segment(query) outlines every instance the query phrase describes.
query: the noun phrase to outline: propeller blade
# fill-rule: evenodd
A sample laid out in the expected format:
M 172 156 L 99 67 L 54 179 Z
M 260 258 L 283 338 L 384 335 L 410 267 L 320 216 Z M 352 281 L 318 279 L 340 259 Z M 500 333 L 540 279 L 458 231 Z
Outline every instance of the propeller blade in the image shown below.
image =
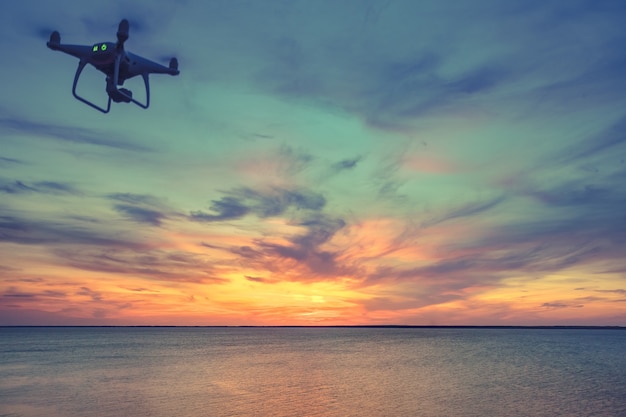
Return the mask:
M 177 70 L 178 68 L 178 62 L 177 58 L 171 58 L 169 65 L 169 68 Z
M 59 32 L 55 30 L 50 35 L 49 43 L 52 44 L 60 44 L 61 39 L 60 34 Z
M 51 50 L 56 50 L 60 49 L 60 40 L 61 42 L 60 34 L 59 32 L 55 30 L 50 35 L 49 42 L 48 40 L 47 45 Z
M 123 44 L 128 38 L 129 36 L 129 23 L 127 19 L 123 19 L 120 23 L 119 25 L 117 34 L 118 44 L 119 45 Z

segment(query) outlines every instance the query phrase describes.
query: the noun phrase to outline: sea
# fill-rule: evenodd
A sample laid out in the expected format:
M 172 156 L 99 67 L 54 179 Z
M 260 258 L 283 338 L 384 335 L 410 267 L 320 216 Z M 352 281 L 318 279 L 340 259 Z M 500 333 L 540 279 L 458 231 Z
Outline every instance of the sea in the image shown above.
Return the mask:
M 267 327 L 0 327 L 0 417 L 12 417 L 207 416 L 223 417 L 246 416 L 318 416 L 358 417 L 391 416 L 626 416 L 626 330 L 603 328 L 469 328 Z

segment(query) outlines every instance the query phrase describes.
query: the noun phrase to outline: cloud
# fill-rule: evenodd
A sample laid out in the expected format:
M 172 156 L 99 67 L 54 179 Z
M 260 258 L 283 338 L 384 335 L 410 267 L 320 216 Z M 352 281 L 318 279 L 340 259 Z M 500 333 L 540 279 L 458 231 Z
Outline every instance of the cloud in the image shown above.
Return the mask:
M 581 304 L 570 304 L 559 302 L 552 302 L 550 303 L 546 302 L 548 303 L 544 303 L 540 306 L 549 309 L 554 309 L 575 308 L 582 308 L 585 306 Z
M 616 250 L 608 252 L 596 243 L 579 242 L 566 235 L 553 240 L 533 236 L 519 241 L 514 234 L 503 234 L 498 236 L 496 241 L 474 238 L 457 242 L 446 242 L 445 246 L 433 252 L 438 256 L 424 265 L 412 266 L 396 266 L 390 256 L 395 252 L 392 248 L 386 250 L 386 256 L 380 258 L 373 268 L 364 264 L 369 272 L 361 275 L 365 278 L 360 282 L 355 284 L 358 288 L 377 286 L 392 288 L 403 288 L 404 292 L 395 297 L 379 299 L 375 304 L 379 307 L 384 304 L 404 303 L 413 291 L 415 295 L 415 306 L 421 306 L 463 298 L 477 290 L 481 291 L 497 286 L 503 279 L 522 276 L 541 276 L 574 267 L 581 267 L 599 262 L 621 262 Z M 419 235 L 413 239 L 419 244 L 412 246 L 418 252 L 420 239 Z M 357 258 L 352 261 L 358 265 L 362 261 Z M 528 227 L 519 227 L 524 231 Z
M 310 210 L 317 211 L 322 209 L 326 203 L 325 198 L 320 194 L 304 189 L 291 189 L 276 187 L 272 187 L 266 190 L 257 190 L 247 187 L 243 187 L 226 192 L 227 195 L 218 200 L 214 200 L 210 208 L 215 214 L 196 211 L 192 212 L 190 218 L 197 221 L 211 222 L 238 219 L 252 213 L 261 218 L 272 217 L 281 215 L 291 208 L 298 210 Z
M 279 149 L 276 158 L 279 162 L 281 168 L 279 173 L 283 175 L 293 176 L 306 168 L 314 161 L 314 157 L 306 151 L 294 148 L 283 144 Z
M 203 221 L 208 222 L 229 220 L 241 218 L 250 212 L 250 208 L 239 198 L 235 197 L 227 196 L 218 200 L 214 200 L 210 208 L 210 210 L 218 214 L 210 214 L 200 211 L 195 211 L 191 213 L 191 219 L 198 221 Z
M 163 213 L 155 210 L 129 205 L 118 204 L 114 206 L 115 210 L 123 214 L 132 220 L 141 223 L 150 224 L 154 226 L 161 226 L 162 220 L 168 217 Z
M 316 214 L 293 225 L 302 226 L 306 228 L 306 232 L 302 235 L 298 235 L 288 238 L 290 245 L 284 245 L 273 243 L 259 242 L 259 246 L 267 257 L 274 258 L 279 258 L 292 260 L 301 265 L 306 266 L 307 270 L 319 276 L 329 276 L 339 274 L 343 271 L 338 266 L 336 260 L 338 252 L 321 249 L 321 246 L 329 241 L 341 229 L 346 225 L 344 220 L 326 215 L 320 214 Z
M 152 150 L 142 145 L 138 145 L 128 138 L 123 138 L 119 140 L 113 138 L 122 136 L 119 134 L 114 134 L 91 129 L 69 126 L 56 125 L 47 123 L 37 122 L 25 119 L 16 118 L 0 117 L 0 129 L 7 131 L 19 133 L 40 138 L 48 138 L 60 141 L 100 146 L 128 151 L 139 151 L 144 152 Z
M 339 161 L 331 165 L 332 170 L 337 173 L 342 171 L 354 169 L 361 160 L 361 156 L 357 156 L 357 157 L 350 159 L 346 159 Z
M 179 217 L 180 215 L 173 210 L 163 201 L 159 198 L 148 194 L 122 193 L 112 193 L 105 196 L 110 200 L 121 203 L 114 204 L 113 209 L 122 214 L 129 219 L 138 223 L 149 224 L 155 226 L 161 226 L 163 221 L 171 217 Z
M 139 287 L 141 288 L 131 288 L 121 287 L 129 291 L 136 292 L 144 292 L 155 293 L 159 293 L 160 291 L 147 288 Z
M 161 281 L 184 282 L 197 282 L 219 284 L 229 282 L 226 278 L 221 278 L 212 263 L 201 256 L 191 253 L 176 251 L 169 251 L 146 248 L 124 249 L 88 247 L 87 248 L 61 249 L 56 250 L 55 253 L 60 262 L 70 267 L 82 270 L 127 275 Z
M 287 244 L 277 243 L 276 239 L 261 238 L 253 239 L 250 245 L 223 247 L 203 243 L 202 245 L 214 249 L 224 250 L 238 256 L 242 264 L 259 270 L 278 271 L 282 268 L 292 268 L 291 278 L 298 279 L 298 271 L 304 271 L 315 276 L 328 276 L 341 270 L 336 261 L 339 252 L 321 249 L 323 245 L 330 241 L 336 233 L 347 224 L 342 218 L 322 212 L 327 202 L 323 195 L 304 188 L 290 188 L 272 187 L 260 190 L 243 187 L 226 192 L 227 195 L 213 202 L 211 209 L 214 213 L 192 212 L 190 219 L 196 221 L 213 222 L 239 219 L 247 215 L 253 215 L 260 219 L 281 216 L 289 212 L 288 224 L 305 231 L 289 236 L 280 236 Z
M 0 156 L 0 167 L 7 166 L 23 164 L 23 161 L 17 159 L 5 157 Z
M 79 289 L 81 290 L 76 292 L 76 295 L 81 295 L 89 297 L 94 301 L 99 302 L 103 301 L 102 295 L 99 291 L 94 291 L 87 287 L 82 287 Z
M 16 181 L 12 182 L 2 181 L 0 184 L 0 192 L 11 194 L 17 194 L 31 192 L 35 192 L 38 191 L 34 188 L 26 185 L 20 181 Z
M 73 186 L 69 184 L 51 181 L 45 181 L 35 182 L 30 185 L 18 180 L 12 181 L 0 180 L 0 192 L 11 194 L 38 193 L 56 195 L 82 195 L 82 193 Z
M 503 113 L 509 110 L 501 104 L 513 102 L 530 106 L 550 101 L 555 112 L 571 108 L 573 98 L 587 92 L 587 99 L 575 104 L 583 106 L 601 86 L 609 93 L 611 86 L 623 86 L 626 79 L 623 74 L 625 55 L 620 46 L 625 41 L 619 29 L 624 10 L 620 7 L 593 7 L 593 14 L 585 2 L 564 5 L 557 2 L 501 4 L 490 2 L 467 7 L 459 5 L 435 5 L 431 3 L 392 2 L 378 7 L 356 3 L 344 5 L 322 19 L 323 7 L 311 10 L 304 5 L 296 5 L 287 12 L 290 20 L 315 29 L 316 18 L 324 22 L 324 30 L 283 33 L 270 32 L 263 38 L 264 46 L 257 48 L 251 77 L 259 89 L 291 101 L 295 98 L 329 108 L 346 111 L 365 121 L 369 126 L 389 131 L 405 131 L 431 116 L 443 117 L 463 111 Z M 621 90 L 613 87 L 614 97 Z M 581 44 L 579 36 L 586 40 Z
M 336 19 L 325 20 L 325 28 L 315 36 L 277 36 L 266 40 L 268 46 L 262 50 L 268 55 L 262 57 L 264 66 L 251 77 L 260 89 L 290 100 L 295 98 L 352 113 L 373 127 L 388 130 L 401 130 L 423 116 L 455 108 L 463 108 L 469 100 L 476 107 L 477 100 L 517 79 L 516 66 L 505 61 L 487 48 L 479 56 L 483 59 L 464 60 L 458 49 L 463 48 L 464 40 L 452 35 L 438 36 L 439 29 L 425 21 L 416 26 L 407 16 L 431 16 L 432 22 L 442 18 L 449 8 L 396 2 L 392 7 L 382 7 L 379 12 L 372 13 L 373 8 L 345 6 L 335 11 Z M 498 20 L 497 12 L 486 15 L 473 10 L 463 10 L 468 19 L 487 25 L 490 19 Z M 473 31 L 465 35 L 477 42 L 484 42 L 481 31 Z M 365 24 L 375 14 L 376 25 Z M 399 26 L 403 27 L 403 39 L 395 29 Z M 304 19 L 303 15 L 293 14 L 293 19 Z M 510 47 L 518 47 L 522 42 L 516 43 Z M 415 40 L 407 43 L 406 38 Z
M 24 299 L 29 299 L 36 298 L 35 294 L 29 293 L 24 293 L 18 292 L 10 291 L 3 294 L 3 297 L 15 298 Z
M 90 299 L 90 306 L 93 306 L 94 302 L 97 307 L 93 307 L 92 312 L 92 317 L 97 318 L 103 318 L 116 311 L 131 308 L 133 304 L 126 302 L 120 302 L 113 299 L 106 299 L 101 291 L 94 290 L 86 286 L 81 286 L 75 294 L 75 295 L 87 297 Z
M 426 291 L 421 292 L 415 291 L 414 295 L 407 290 L 405 293 L 396 297 L 375 297 L 365 300 L 361 303 L 367 311 L 396 311 L 420 309 L 427 306 L 445 303 L 455 300 L 460 299 L 461 295 L 448 294 L 430 293 Z
M 78 224 L 58 221 L 38 220 L 23 219 L 15 216 L 0 216 L 0 242 L 8 242 L 29 245 L 49 245 L 52 247 L 60 245 L 86 245 L 110 247 L 125 248 L 136 248 L 142 245 L 131 240 L 124 240 L 117 238 L 109 237 L 109 232 L 86 227 L 82 224 Z
M 457 96 L 460 95 L 468 95 L 488 92 L 496 86 L 504 81 L 508 81 L 507 79 L 508 71 L 498 66 L 493 65 L 476 68 L 456 79 L 449 82 L 444 86 L 447 91 L 447 95 Z
M 17 268 L 0 264 L 0 273 L 3 272 L 10 272 L 19 271 L 20 269 L 21 268 Z M 26 278 L 25 277 L 24 282 L 40 282 L 40 278 Z M 11 280 L 7 280 L 7 282 L 9 281 Z
M 65 183 L 56 182 L 52 181 L 43 181 L 34 183 L 35 188 L 39 189 L 41 192 L 51 194 L 65 194 L 79 195 L 83 194 L 73 186 Z
M 594 290 L 595 292 L 608 293 L 613 293 L 621 295 L 626 295 L 626 290 L 624 289 L 614 289 L 612 290 Z
M 146 194 L 124 193 L 112 193 L 107 195 L 107 199 L 108 198 L 112 200 L 117 201 L 128 204 L 139 205 L 144 205 L 148 206 L 159 207 L 163 206 L 163 202 L 158 198 L 154 196 Z
M 243 246 L 235 246 L 227 248 L 226 250 L 231 253 L 237 255 L 243 259 L 246 260 L 260 261 L 264 260 L 264 253 L 260 250 L 252 247 L 252 246 L 245 245 Z M 212 248 L 217 248 L 214 246 L 209 246 Z M 250 263 L 248 262 L 244 262 L 245 264 Z
M 475 216 L 481 214 L 501 204 L 505 199 L 504 195 L 484 202 L 469 203 L 443 213 L 421 223 L 423 227 L 428 227 L 454 219 Z
M 620 232 L 626 228 L 626 214 L 622 208 L 626 203 L 626 192 L 621 189 L 619 184 L 610 184 L 598 186 L 578 181 L 569 181 L 547 188 L 526 191 L 525 194 L 533 198 L 544 206 L 544 219 L 528 220 L 518 219 L 518 226 L 503 226 L 499 229 L 503 236 L 516 241 L 549 241 L 553 244 L 579 247 L 590 244 L 597 244 L 605 247 L 601 242 L 610 242 L 615 248 L 626 244 L 626 237 Z M 614 254 L 614 250 L 608 248 L 607 254 Z
M 528 212 L 541 213 L 527 216 L 523 210 L 513 221 L 495 224 L 472 244 L 477 248 L 517 248 L 521 255 L 525 248 L 536 248 L 527 266 L 546 271 L 564 268 L 594 264 L 596 272 L 624 271 L 626 264 L 619 253 L 626 244 L 626 235 L 620 231 L 626 229 L 626 215 L 622 209 L 626 204 L 626 191 L 622 185 L 626 178 L 620 168 L 605 163 L 601 172 L 590 174 L 581 170 L 572 171 L 571 165 L 559 162 L 558 155 L 553 155 L 552 162 L 526 175 L 517 175 L 518 185 L 509 189 L 513 193 L 507 197 L 508 211 L 512 204 L 527 208 Z M 561 175 L 564 170 L 570 175 Z
M 612 206 L 613 204 L 620 203 L 626 196 L 622 196 L 620 193 L 608 188 L 591 184 L 581 184 L 578 180 L 567 184 L 561 184 L 550 189 L 546 190 L 541 190 L 529 191 L 528 195 L 533 197 L 547 206 L 558 207 L 569 207 L 582 209 L 586 206 Z
M 376 81 L 378 94 L 369 98 L 366 108 L 362 110 L 365 120 L 370 126 L 385 130 L 403 129 L 406 125 L 426 116 L 434 114 L 438 111 L 448 111 L 452 108 L 461 108 L 466 105 L 467 100 L 474 99 L 473 105 L 476 106 L 476 96 L 484 95 L 511 78 L 511 74 L 497 64 L 487 64 L 471 69 L 464 73 L 451 76 L 442 74 L 443 60 L 429 53 L 410 63 L 391 63 L 379 73 Z
M 43 299 L 53 299 L 66 298 L 68 294 L 62 291 L 49 290 L 35 291 L 21 291 L 14 287 L 9 287 L 2 295 L 3 298 L 10 299 L 19 300 L 20 303 L 27 302 L 35 302 L 39 301 Z
M 280 281 L 275 279 L 269 278 L 260 277 L 245 275 L 245 277 L 248 281 L 260 283 L 273 284 L 274 284 Z
M 618 120 L 598 134 L 592 135 L 581 142 L 571 147 L 559 158 L 561 163 L 568 163 L 577 161 L 590 159 L 599 154 L 604 154 L 608 156 L 614 157 L 616 152 L 620 150 L 623 152 L 626 144 L 626 135 L 623 134 L 626 129 L 626 114 Z M 626 58 L 624 63 L 626 66 Z M 606 152 L 612 152 L 609 154 Z

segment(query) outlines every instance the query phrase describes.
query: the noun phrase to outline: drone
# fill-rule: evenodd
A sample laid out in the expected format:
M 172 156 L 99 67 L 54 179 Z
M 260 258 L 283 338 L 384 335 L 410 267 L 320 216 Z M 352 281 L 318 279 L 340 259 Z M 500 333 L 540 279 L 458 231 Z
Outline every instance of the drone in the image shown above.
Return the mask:
M 50 49 L 66 53 L 79 59 L 78 67 L 75 73 L 72 90 L 73 96 L 80 101 L 103 113 L 109 113 L 112 101 L 119 103 L 133 103 L 144 109 L 149 108 L 150 100 L 149 74 L 162 74 L 179 75 L 177 58 L 171 58 L 168 67 L 162 65 L 126 51 L 123 46 L 129 35 L 129 23 L 127 19 L 123 19 L 119 25 L 117 33 L 117 43 L 109 42 L 98 43 L 90 46 L 86 45 L 77 45 L 61 44 L 61 38 L 58 31 L 53 31 L 47 44 Z M 104 108 L 78 95 L 76 89 L 81 73 L 88 63 L 106 75 L 106 91 L 108 95 L 108 105 Z M 125 88 L 117 88 L 123 85 L 126 80 L 139 75 L 142 77 L 145 85 L 145 103 L 140 102 L 133 98 L 131 91 Z

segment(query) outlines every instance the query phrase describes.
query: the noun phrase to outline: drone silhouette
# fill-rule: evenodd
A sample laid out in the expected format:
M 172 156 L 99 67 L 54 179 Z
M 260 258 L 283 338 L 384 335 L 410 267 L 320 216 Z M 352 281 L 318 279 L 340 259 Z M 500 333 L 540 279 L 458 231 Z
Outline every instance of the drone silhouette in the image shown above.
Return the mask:
M 123 19 L 119 25 L 117 33 L 117 43 L 107 42 L 98 43 L 90 46 L 61 44 L 61 38 L 58 31 L 52 32 L 47 45 L 50 49 L 66 53 L 79 59 L 78 67 L 73 82 L 72 93 L 75 98 L 101 112 L 108 113 L 111 106 L 111 101 L 128 103 L 132 102 L 144 109 L 149 108 L 150 100 L 149 74 L 162 74 L 179 75 L 177 58 L 171 58 L 168 68 L 162 65 L 124 50 L 124 42 L 129 38 L 129 23 L 127 19 Z M 81 73 L 88 63 L 106 75 L 106 91 L 108 95 L 108 103 L 106 109 L 95 104 L 77 94 L 76 89 Z M 146 94 L 146 102 L 142 103 L 134 99 L 130 90 L 117 87 L 123 85 L 126 80 L 139 75 L 143 77 Z

